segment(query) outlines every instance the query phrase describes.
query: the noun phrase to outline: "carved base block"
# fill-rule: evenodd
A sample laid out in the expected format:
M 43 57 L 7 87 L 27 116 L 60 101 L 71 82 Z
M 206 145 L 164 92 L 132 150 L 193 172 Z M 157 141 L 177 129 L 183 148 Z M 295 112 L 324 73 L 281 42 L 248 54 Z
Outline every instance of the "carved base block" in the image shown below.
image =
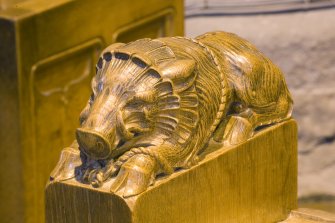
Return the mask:
M 151 222 L 184 223 L 190 222 L 209 223 L 217 222 L 224 223 L 240 222 L 249 223 L 266 223 L 283 221 L 297 205 L 297 131 L 295 121 L 291 120 L 262 130 L 246 143 L 232 147 L 222 147 L 218 144 L 212 142 L 209 146 L 208 151 L 213 151 L 204 155 L 198 165 L 186 170 L 179 170 L 170 176 L 159 178 L 154 185 L 149 187 L 147 191 L 137 196 L 124 199 L 118 194 L 109 193 L 110 182 L 105 184 L 102 188 L 96 189 L 90 186 L 77 183 L 74 179 L 59 183 L 48 184 L 46 191 L 46 222 L 63 223 L 106 222 L 140 222 L 147 223 Z

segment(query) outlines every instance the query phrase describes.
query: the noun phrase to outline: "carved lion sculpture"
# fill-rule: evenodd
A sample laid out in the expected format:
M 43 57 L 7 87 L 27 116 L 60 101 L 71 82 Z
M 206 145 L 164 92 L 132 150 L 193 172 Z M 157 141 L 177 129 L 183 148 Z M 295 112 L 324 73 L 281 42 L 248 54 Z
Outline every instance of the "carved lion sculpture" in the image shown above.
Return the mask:
M 282 73 L 274 64 L 247 41 L 233 34 L 224 32 L 214 32 L 205 34 L 194 39 L 182 37 L 171 37 L 156 39 L 141 39 L 127 44 L 117 43 L 110 46 L 103 51 L 96 67 L 96 75 L 92 81 L 92 94 L 80 117 L 80 126 L 76 132 L 76 140 L 70 147 L 63 149 L 60 160 L 51 174 L 50 181 L 60 181 L 74 177 L 81 182 L 89 183 L 96 187 L 100 186 L 107 181 L 114 178 L 111 188 L 112 192 L 120 191 L 124 197 L 136 195 L 146 190 L 148 186 L 154 182 L 156 176 L 161 173 L 170 174 L 178 167 L 188 167 L 196 164 L 199 153 L 205 150 L 210 138 L 226 146 L 238 144 L 251 138 L 256 128 L 278 122 L 290 118 L 292 109 L 292 100 Z

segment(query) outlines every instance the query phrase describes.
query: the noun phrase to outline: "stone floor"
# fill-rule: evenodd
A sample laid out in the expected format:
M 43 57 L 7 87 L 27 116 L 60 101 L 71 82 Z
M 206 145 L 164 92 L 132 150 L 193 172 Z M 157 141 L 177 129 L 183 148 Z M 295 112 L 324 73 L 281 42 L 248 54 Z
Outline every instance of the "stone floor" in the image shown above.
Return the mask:
M 281 67 L 284 72 L 295 103 L 293 116 L 299 123 L 299 196 L 303 199 L 317 199 L 324 197 L 335 199 L 335 8 L 332 9 L 269 15 L 229 16 L 212 16 L 187 18 L 185 24 L 187 36 L 194 37 L 208 31 L 224 30 L 229 32 L 233 32 L 249 40 Z

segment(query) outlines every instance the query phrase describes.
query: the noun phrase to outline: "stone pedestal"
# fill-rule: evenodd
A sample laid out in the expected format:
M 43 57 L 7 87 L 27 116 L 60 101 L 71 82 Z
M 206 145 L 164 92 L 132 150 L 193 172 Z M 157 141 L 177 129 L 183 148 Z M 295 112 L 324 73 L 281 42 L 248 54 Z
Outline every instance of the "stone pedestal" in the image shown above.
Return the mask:
M 297 131 L 295 121 L 291 120 L 262 130 L 244 144 L 232 147 L 223 147 L 219 144 L 210 143 L 207 153 L 202 156 L 199 164 L 189 169 L 180 170 L 169 176 L 159 178 L 147 191 L 137 196 L 125 199 L 119 193 L 113 194 L 109 192 L 109 187 L 113 180 L 98 189 L 70 180 L 60 183 L 49 184 L 46 189 L 46 219 L 48 223 L 69 223 L 102 222 L 107 223 L 114 222 L 132 222 L 189 223 L 211 223 L 215 222 L 224 223 L 240 222 L 259 223 L 279 222 L 285 220 L 291 211 L 297 207 Z

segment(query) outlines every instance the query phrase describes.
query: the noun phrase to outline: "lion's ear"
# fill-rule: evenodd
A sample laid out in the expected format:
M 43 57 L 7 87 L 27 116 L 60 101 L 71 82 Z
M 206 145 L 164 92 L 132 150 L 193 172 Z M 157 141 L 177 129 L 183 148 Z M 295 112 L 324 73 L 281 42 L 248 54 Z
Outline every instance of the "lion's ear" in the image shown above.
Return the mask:
M 184 59 L 186 60 L 176 60 L 167 62 L 160 64 L 159 70 L 161 75 L 163 79 L 168 79 L 172 81 L 174 90 L 178 92 L 184 91 L 186 89 L 193 85 L 194 81 L 196 77 L 196 72 L 194 72 L 196 64 L 193 60 L 188 60 Z

